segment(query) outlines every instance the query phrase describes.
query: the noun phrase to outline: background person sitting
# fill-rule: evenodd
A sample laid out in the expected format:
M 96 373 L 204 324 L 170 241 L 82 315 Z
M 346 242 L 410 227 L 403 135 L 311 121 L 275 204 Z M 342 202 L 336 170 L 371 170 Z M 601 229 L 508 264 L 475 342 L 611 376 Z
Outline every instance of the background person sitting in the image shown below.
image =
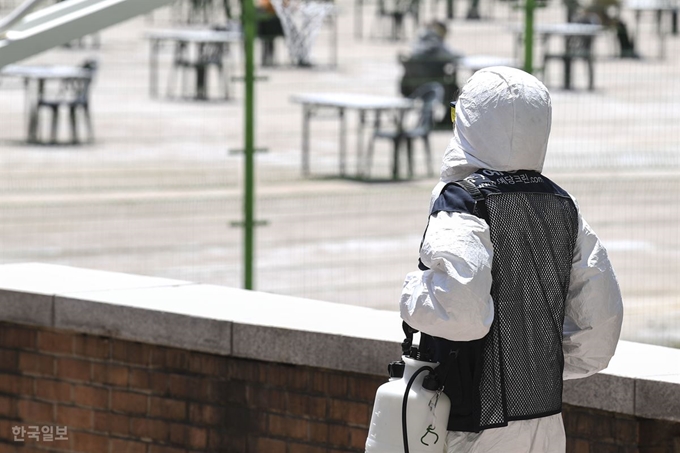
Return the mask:
M 275 38 L 284 36 L 283 28 L 280 20 L 270 0 L 259 0 L 256 7 L 257 27 L 257 36 L 262 40 L 262 47 L 261 62 L 262 66 L 271 66 L 274 64 Z
M 589 4 L 581 6 L 574 18 L 573 22 L 596 24 L 615 29 L 619 45 L 621 58 L 640 58 L 635 50 L 634 43 L 629 34 L 626 25 L 620 18 L 618 12 L 621 6 L 620 0 L 592 0 Z
M 439 82 L 445 89 L 444 98 L 445 104 L 454 99 L 458 88 L 456 77 L 456 61 L 464 55 L 448 47 L 444 41 L 447 34 L 447 25 L 440 21 L 434 20 L 425 25 L 413 42 L 410 56 L 400 56 L 400 62 L 404 68 L 404 72 L 400 82 L 400 91 L 402 95 L 409 96 L 420 86 L 429 82 Z M 452 125 L 450 115 L 444 115 L 441 121 L 437 124 L 437 128 L 448 128 Z
M 433 20 L 424 26 L 417 36 L 412 45 L 411 60 L 454 60 L 463 56 L 460 52 L 450 49 L 445 42 L 448 29 L 445 23 L 437 20 Z

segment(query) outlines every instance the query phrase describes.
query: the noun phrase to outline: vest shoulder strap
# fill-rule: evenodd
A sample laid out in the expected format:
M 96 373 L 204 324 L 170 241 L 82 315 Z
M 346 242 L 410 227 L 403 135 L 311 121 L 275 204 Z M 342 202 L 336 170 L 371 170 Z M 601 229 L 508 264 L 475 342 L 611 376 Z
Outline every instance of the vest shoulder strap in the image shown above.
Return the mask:
M 477 181 L 477 179 L 469 180 L 468 178 L 459 180 L 453 183 L 465 190 L 473 199 L 475 203 L 473 214 L 488 222 L 488 215 L 486 205 L 486 200 L 485 196 L 477 185 L 472 181 Z
M 484 201 L 485 198 L 481 191 L 478 189 L 476 185 L 466 179 L 462 179 L 455 182 L 458 185 L 467 191 L 472 197 L 476 202 Z

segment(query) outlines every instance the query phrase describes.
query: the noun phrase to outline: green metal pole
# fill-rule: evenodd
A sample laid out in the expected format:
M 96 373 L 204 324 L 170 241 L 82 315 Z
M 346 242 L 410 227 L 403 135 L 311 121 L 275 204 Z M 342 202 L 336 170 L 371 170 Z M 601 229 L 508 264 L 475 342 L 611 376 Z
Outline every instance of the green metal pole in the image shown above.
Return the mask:
M 254 233 L 255 228 L 254 211 L 255 198 L 254 161 L 254 46 L 256 19 L 253 0 L 243 0 L 243 22 L 245 63 L 244 130 L 244 198 L 243 202 L 244 216 L 243 224 L 244 230 L 243 256 L 244 264 L 243 274 L 244 278 L 244 289 L 254 289 L 254 246 L 255 242 Z
M 525 39 L 524 56 L 524 72 L 533 73 L 533 46 L 534 40 L 533 36 L 534 26 L 534 20 L 535 0 L 525 0 L 525 26 L 524 35 Z

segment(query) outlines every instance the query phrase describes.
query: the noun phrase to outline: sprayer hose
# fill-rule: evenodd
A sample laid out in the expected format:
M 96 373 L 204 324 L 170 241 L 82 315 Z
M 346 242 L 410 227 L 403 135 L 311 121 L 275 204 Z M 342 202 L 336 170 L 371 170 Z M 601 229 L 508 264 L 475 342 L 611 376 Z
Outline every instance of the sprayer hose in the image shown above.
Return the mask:
M 410 379 L 406 387 L 406 388 L 402 404 L 402 429 L 403 435 L 404 453 L 409 453 L 408 441 L 407 424 L 406 418 L 407 412 L 407 407 L 408 397 L 410 390 L 416 378 L 421 372 L 426 371 L 434 372 L 433 368 L 429 366 L 423 366 L 416 371 Z

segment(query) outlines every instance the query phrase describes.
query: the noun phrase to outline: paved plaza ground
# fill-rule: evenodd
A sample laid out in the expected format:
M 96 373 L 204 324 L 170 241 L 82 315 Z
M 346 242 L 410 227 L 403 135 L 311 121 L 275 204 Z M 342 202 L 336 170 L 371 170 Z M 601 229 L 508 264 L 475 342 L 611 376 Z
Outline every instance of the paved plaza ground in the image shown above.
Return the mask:
M 161 53 L 161 97 L 149 97 L 149 45 L 143 34 L 149 29 L 175 27 L 169 7 L 102 31 L 100 49 L 57 48 L 20 63 L 78 63 L 94 55 L 100 63 L 92 95 L 96 140 L 91 145 L 26 145 L 26 114 L 23 84 L 18 80 L 3 79 L 0 90 L 0 263 L 36 261 L 175 278 L 241 287 L 242 232 L 230 224 L 242 218 L 243 85 L 234 80 L 232 99 L 226 102 L 166 98 L 171 47 Z M 311 178 L 300 173 L 302 114 L 300 106 L 291 102 L 290 95 L 307 92 L 344 92 L 397 96 L 400 73 L 397 54 L 408 52 L 414 27 L 406 20 L 406 39 L 397 41 L 369 37 L 382 31 L 370 2 L 362 9 L 363 39 L 356 38 L 356 5 L 350 0 L 337 1 L 337 67 L 329 67 L 331 27 L 323 27 L 315 43 L 312 68 L 290 66 L 283 44 L 277 43 L 275 67 L 256 68 L 267 80 L 256 83 L 256 147 L 268 149 L 257 156 L 257 218 L 268 222 L 257 230 L 256 286 L 259 290 L 391 310 L 396 309 L 403 276 L 415 267 L 419 241 L 426 222 L 429 193 L 437 178 L 425 176 L 423 155 L 417 150 L 417 177 L 408 181 L 389 181 L 389 143 L 378 143 L 373 182 L 338 178 L 338 120 L 332 115 L 312 122 Z M 596 90 L 587 92 L 585 68 L 575 64 L 575 90 L 563 91 L 558 62 L 542 76 L 553 95 L 553 128 L 545 173 L 577 196 L 584 214 L 607 245 L 624 290 L 626 309 L 625 338 L 680 345 L 680 211 L 677 194 L 680 187 L 680 36 L 668 36 L 664 60 L 659 58 L 652 14 L 639 24 L 638 47 L 642 60 L 618 59 L 615 36 L 609 33 L 597 39 Z M 463 3 L 456 2 L 456 17 L 449 21 L 448 45 L 466 53 L 514 57 L 515 48 L 510 26 L 522 18 L 510 1 L 482 2 L 482 21 L 465 21 Z M 537 22 L 560 22 L 565 14 L 561 3 L 555 2 L 537 12 Z M 348 113 L 349 170 L 355 171 L 356 117 Z M 431 136 L 435 159 L 440 159 L 452 132 L 439 130 Z M 444 2 L 423 4 L 423 20 L 445 17 Z M 243 52 L 233 48 L 232 75 L 242 76 Z M 623 11 L 631 29 L 635 28 L 632 13 Z

